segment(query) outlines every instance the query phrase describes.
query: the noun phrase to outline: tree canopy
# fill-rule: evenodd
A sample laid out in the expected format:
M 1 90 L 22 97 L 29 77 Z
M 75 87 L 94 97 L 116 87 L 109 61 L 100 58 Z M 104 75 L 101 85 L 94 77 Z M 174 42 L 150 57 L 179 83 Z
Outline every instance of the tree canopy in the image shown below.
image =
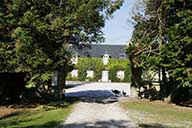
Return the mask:
M 57 70 L 64 69 L 61 71 L 67 73 L 70 63 L 71 54 L 69 48 L 69 44 L 77 44 L 77 45 L 81 42 L 99 42 L 103 41 L 103 34 L 101 29 L 105 24 L 105 20 L 111 16 L 117 9 L 119 9 L 123 2 L 123 0 L 55 0 L 1 0 L 0 3 L 0 72 L 23 72 L 27 73 L 27 79 L 29 87 L 43 85 L 48 83 L 52 77 L 54 71 Z
M 143 8 L 145 8 L 145 13 L 138 12 L 134 17 L 135 23 L 135 30 L 132 38 L 132 42 L 128 48 L 128 53 L 131 57 L 130 58 L 132 63 L 137 69 L 140 68 L 143 70 L 154 71 L 158 71 L 162 78 L 160 82 L 161 88 L 161 97 L 165 97 L 176 94 L 179 96 L 174 100 L 183 100 L 187 99 L 192 98 L 191 88 L 192 86 L 192 56 L 192 32 L 192 1 L 190 0 L 180 1 L 182 0 L 161 0 L 163 1 L 155 0 L 143 0 Z M 138 80 L 135 82 L 138 84 Z M 140 76 L 140 80 L 142 81 Z M 138 85 L 142 86 L 142 84 Z

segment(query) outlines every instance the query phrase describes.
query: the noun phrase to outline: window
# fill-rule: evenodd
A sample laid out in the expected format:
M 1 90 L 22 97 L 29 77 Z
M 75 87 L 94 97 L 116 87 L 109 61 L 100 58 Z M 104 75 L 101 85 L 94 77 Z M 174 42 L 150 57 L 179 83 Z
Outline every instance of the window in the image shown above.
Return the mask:
M 119 58 L 124 59 L 126 58 L 126 54 L 124 53 L 120 53 L 119 56 Z

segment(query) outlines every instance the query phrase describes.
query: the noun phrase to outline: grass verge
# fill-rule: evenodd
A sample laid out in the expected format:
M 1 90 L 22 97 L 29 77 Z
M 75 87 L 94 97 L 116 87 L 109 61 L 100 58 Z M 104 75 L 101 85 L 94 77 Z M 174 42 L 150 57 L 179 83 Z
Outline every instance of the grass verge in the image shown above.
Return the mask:
M 163 102 L 159 101 L 149 102 L 151 101 L 145 100 L 128 100 L 130 101 L 125 101 L 121 103 L 122 107 L 126 109 L 130 117 L 142 128 L 191 128 L 192 126 L 192 108 L 181 107 L 171 104 L 167 104 Z
M 0 119 L 0 128 L 61 128 L 60 123 L 63 122 L 70 113 L 72 109 L 72 105 L 68 105 L 64 107 L 64 106 L 62 107 L 46 105 L 40 105 L 34 108 L 26 109 L 26 108 L 19 111 L 9 116 L 3 117 L 5 118 Z

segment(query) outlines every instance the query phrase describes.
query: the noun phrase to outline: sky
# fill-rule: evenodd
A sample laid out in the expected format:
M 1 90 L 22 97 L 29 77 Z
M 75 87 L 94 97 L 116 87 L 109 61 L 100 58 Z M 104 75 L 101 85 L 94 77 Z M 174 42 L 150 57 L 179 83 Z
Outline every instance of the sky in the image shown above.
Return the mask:
M 133 15 L 133 10 L 137 1 L 138 0 L 124 0 L 124 3 L 122 7 L 114 13 L 113 18 L 108 20 L 105 22 L 105 26 L 103 30 L 104 34 L 105 40 L 104 44 L 125 44 L 131 39 L 132 33 L 134 29 L 132 24 L 129 21 Z

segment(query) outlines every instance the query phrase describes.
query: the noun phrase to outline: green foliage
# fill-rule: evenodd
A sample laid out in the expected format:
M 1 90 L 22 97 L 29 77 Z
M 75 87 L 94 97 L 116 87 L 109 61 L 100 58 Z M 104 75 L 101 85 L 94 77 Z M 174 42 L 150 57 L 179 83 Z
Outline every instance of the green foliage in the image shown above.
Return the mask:
M 135 29 L 132 39 L 132 43 L 128 48 L 128 53 L 130 57 L 131 64 L 135 67 L 140 67 L 144 70 L 151 70 L 155 71 L 161 70 L 163 79 L 160 83 L 161 87 L 160 91 L 164 97 L 176 94 L 179 98 L 178 92 L 183 88 L 187 88 L 191 91 L 192 83 L 192 73 L 191 64 L 192 60 L 191 56 L 192 56 L 191 50 L 192 44 L 192 38 L 191 34 L 192 28 L 192 11 L 191 0 L 185 1 L 181 1 L 173 0 L 169 1 L 165 0 L 160 1 L 157 0 L 153 1 L 144 1 L 145 7 L 145 15 L 138 14 L 134 18 L 136 22 Z M 192 94 L 186 91 L 185 96 L 183 95 L 181 90 L 180 95 L 185 99 L 174 98 L 180 101 L 186 99 L 186 96 L 189 100 L 192 98 Z M 169 78 L 166 78 L 166 71 Z
M 45 128 L 43 127 L 50 128 L 61 128 L 60 123 L 67 118 L 68 115 L 70 114 L 72 107 L 71 105 L 67 107 L 63 108 L 57 108 L 57 107 L 42 105 L 44 106 L 39 106 L 36 108 L 32 109 L 28 111 L 20 112 L 19 113 L 0 120 L 0 122 L 1 128 L 27 128 L 25 127 L 36 128 L 40 127 Z
M 104 66 L 102 60 L 103 59 L 95 58 L 80 58 L 78 59 L 78 63 L 79 64 L 75 65 L 75 69 L 78 69 L 78 80 L 83 81 L 87 79 L 86 76 L 87 75 L 86 71 L 89 70 L 93 70 L 94 72 L 94 78 L 91 80 L 95 81 L 99 81 L 97 80 L 101 79 L 101 75 L 102 75 L 101 73 L 104 68 Z
M 106 68 L 108 71 L 109 69 L 109 79 L 113 82 L 130 82 L 130 73 L 131 75 L 130 71 L 130 67 L 129 62 L 128 60 L 120 59 L 110 59 L 109 63 Z M 117 71 L 118 71 L 120 70 L 125 71 L 125 78 L 122 80 L 121 80 L 118 78 L 116 76 Z
M 129 62 L 128 60 L 118 59 L 109 59 L 109 62 L 107 66 L 103 65 L 103 61 L 102 58 L 79 58 L 78 63 L 74 68 L 78 70 L 78 78 L 71 78 L 71 74 L 69 72 L 67 79 L 70 80 L 77 80 L 77 79 L 81 81 L 89 80 L 90 81 L 97 81 L 101 79 L 102 75 L 102 71 L 104 70 L 108 70 L 109 72 L 109 80 L 111 80 L 113 82 L 129 82 L 130 80 L 130 69 Z M 121 80 L 116 77 L 116 72 L 120 70 L 124 70 L 125 72 L 125 76 L 124 80 Z M 93 70 L 94 72 L 94 77 L 92 78 L 88 78 L 86 77 L 87 73 L 85 72 L 88 70 Z
M 26 79 L 29 87 L 46 85 L 51 78 L 53 73 L 57 70 L 64 69 L 59 73 L 63 73 L 62 77 L 70 71 L 70 66 L 71 53 L 69 49 L 69 44 L 74 44 L 78 45 L 80 41 L 81 42 L 99 42 L 103 41 L 103 34 L 101 30 L 105 23 L 105 19 L 112 15 L 114 11 L 120 8 L 124 0 L 115 0 L 117 1 L 109 0 L 87 0 L 89 1 L 81 0 L 55 0 L 51 1 L 47 0 L 11 0 L 9 1 L 5 0 L 1 0 L 0 3 L 0 71 L 7 72 L 13 71 L 14 72 L 24 72 L 28 75 Z

